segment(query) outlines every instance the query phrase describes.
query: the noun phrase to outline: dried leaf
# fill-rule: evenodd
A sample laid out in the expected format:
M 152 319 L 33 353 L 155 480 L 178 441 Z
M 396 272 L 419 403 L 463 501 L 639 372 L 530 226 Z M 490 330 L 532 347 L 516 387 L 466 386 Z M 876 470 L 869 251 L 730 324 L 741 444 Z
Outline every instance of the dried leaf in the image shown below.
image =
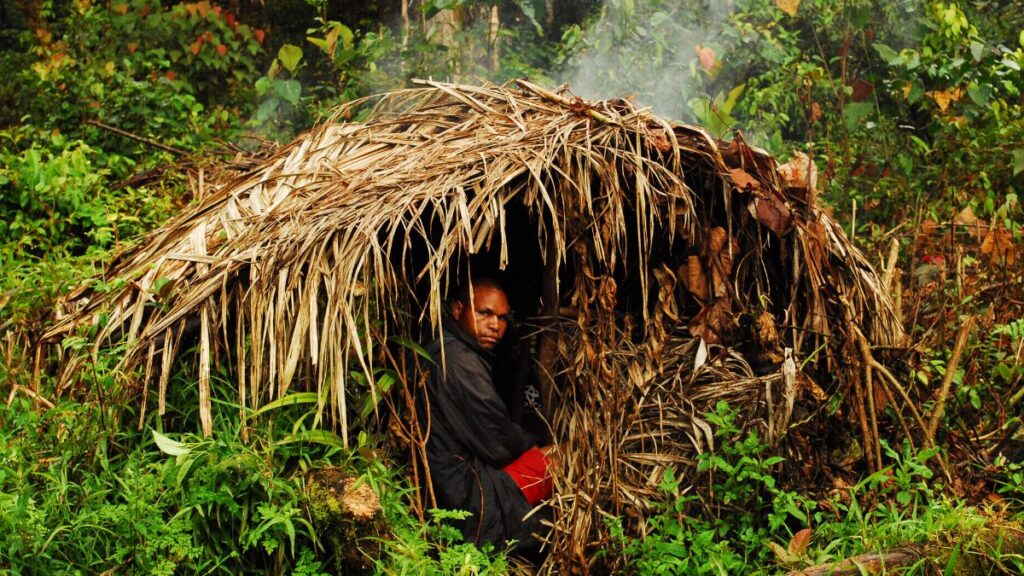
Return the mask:
M 732 312 L 729 299 L 718 299 L 714 304 L 701 310 L 691 321 L 689 327 L 691 334 L 704 340 L 709 344 L 721 344 L 732 331 L 736 321 Z
M 798 557 L 803 556 L 806 552 L 810 542 L 813 531 L 811 528 L 804 528 L 796 533 L 789 542 L 787 551 L 791 554 Z
M 981 254 L 990 256 L 990 263 L 1006 266 L 1013 266 L 1016 261 L 1015 256 L 1016 248 L 1013 242 L 1013 235 L 1001 225 L 989 231 L 982 244 L 980 250 Z
M 763 347 L 774 347 L 779 344 L 780 338 L 776 326 L 774 316 L 771 312 L 764 311 L 757 317 L 757 337 L 759 344 Z
M 707 345 L 703 339 L 699 339 L 698 348 L 695 357 L 693 372 L 697 372 L 706 362 L 708 357 L 708 350 Z
M 705 261 L 711 272 L 711 282 L 712 294 L 715 298 L 727 296 L 733 261 L 733 254 L 739 251 L 738 242 L 734 239 L 729 243 L 728 233 L 723 227 L 714 227 L 709 234 L 708 241 L 705 245 Z
M 814 123 L 818 122 L 823 116 L 822 112 L 821 107 L 818 102 L 815 101 L 811 103 L 809 115 L 809 122 Z
M 685 269 L 682 266 L 679 271 L 679 276 L 687 290 L 693 297 L 699 301 L 706 302 L 709 298 L 707 283 L 707 277 L 705 273 L 704 268 L 698 255 L 689 255 Z
M 733 183 L 739 190 L 746 191 L 755 191 L 760 189 L 760 184 L 757 180 L 744 170 L 740 168 L 734 168 L 729 170 L 730 177 Z
M 800 0 L 775 0 L 775 5 L 786 14 L 791 17 L 795 17 L 797 14 Z
M 767 546 L 771 549 L 775 556 L 778 563 L 785 565 L 793 564 L 799 561 L 799 558 L 790 553 L 787 549 L 772 541 L 768 541 Z
M 676 298 L 676 277 L 668 266 L 663 265 L 654 271 L 657 280 L 659 285 L 659 295 L 657 305 L 657 310 L 664 314 L 670 321 L 678 323 L 680 320 Z
M 855 79 L 849 83 L 852 90 L 851 96 L 850 97 L 853 102 L 864 102 L 871 98 L 874 91 L 874 87 L 872 83 L 862 79 Z
M 978 223 L 978 219 L 970 206 L 968 206 L 963 209 L 955 216 L 954 221 L 958 224 L 972 226 Z
M 929 92 L 926 94 L 933 99 L 941 112 L 945 113 L 948 109 L 951 103 L 957 102 L 961 99 L 963 92 L 961 88 L 957 88 L 950 90 L 941 90 Z
M 648 143 L 654 146 L 659 152 L 666 153 L 671 152 L 673 148 L 672 143 L 669 139 L 664 129 L 660 127 L 648 128 Z
M 758 222 L 769 229 L 777 235 L 782 236 L 786 234 L 790 227 L 791 214 L 789 209 L 782 201 L 772 196 L 766 199 L 760 198 L 755 198 L 753 202 L 753 212 Z

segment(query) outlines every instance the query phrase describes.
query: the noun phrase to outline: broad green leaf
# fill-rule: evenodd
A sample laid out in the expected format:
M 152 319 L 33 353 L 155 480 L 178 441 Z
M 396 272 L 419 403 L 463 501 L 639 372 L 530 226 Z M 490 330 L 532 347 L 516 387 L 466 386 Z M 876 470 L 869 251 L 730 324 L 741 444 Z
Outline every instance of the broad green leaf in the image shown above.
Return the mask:
M 874 105 L 869 102 L 859 102 L 857 103 L 851 103 L 847 104 L 844 110 L 844 118 L 846 127 L 848 131 L 854 131 L 862 122 L 866 118 L 874 111 Z
M 722 138 L 728 133 L 735 121 L 730 115 L 721 109 L 718 103 L 706 98 L 698 98 L 690 101 L 690 106 L 694 114 L 699 119 L 700 123 L 713 137 Z
M 745 83 L 742 83 L 730 90 L 726 99 L 719 108 L 727 114 L 730 115 L 735 106 L 745 89 Z
M 351 47 L 354 39 L 354 34 L 351 29 L 343 24 L 335 22 L 335 29 L 338 33 L 338 37 L 341 41 L 341 46 L 348 48 Z
M 287 436 L 274 444 L 278 446 L 295 443 L 310 443 L 324 445 L 330 447 L 342 448 L 345 445 L 343 439 L 338 435 L 332 432 L 324 430 L 306 430 Z
M 901 59 L 900 55 L 896 51 L 884 44 L 879 42 L 874 42 L 873 47 L 875 50 L 882 58 L 885 62 L 891 66 L 897 65 Z
M 430 362 L 435 363 L 433 359 L 423 346 L 405 337 L 393 336 L 388 340 L 399 345 L 411 351 Z
M 155 430 L 151 430 L 155 442 L 160 451 L 171 456 L 178 456 L 190 453 L 191 449 L 189 446 L 181 442 L 173 440 L 161 434 Z
M 257 95 L 261 96 L 267 92 L 271 88 L 272 82 L 270 78 L 266 76 L 262 76 L 256 81 L 254 85 Z
M 293 72 L 304 54 L 300 47 L 289 44 L 285 44 L 279 49 L 278 58 L 283 66 L 290 72 Z
M 328 45 L 327 41 L 323 39 L 314 37 L 307 37 L 307 40 L 325 52 L 329 52 Z
M 1013 176 L 1017 175 L 1024 171 L 1024 148 L 1013 150 Z
M 870 9 L 866 8 L 860 8 L 852 10 L 850 17 L 850 22 L 855 28 L 862 29 L 866 27 L 870 21 L 872 13 Z
M 300 404 L 310 404 L 318 402 L 318 395 L 314 392 L 298 392 L 282 397 L 263 406 L 254 412 L 253 416 L 258 416 L 267 412 L 288 406 Z
M 180 487 L 184 482 L 192 466 L 199 458 L 186 458 L 184 459 L 179 459 L 178 463 L 180 464 L 175 479 L 175 483 L 176 487 Z
M 302 87 L 298 80 L 290 79 L 288 80 L 274 80 L 274 89 L 276 94 L 293 105 L 297 104 L 301 95 Z
M 970 51 L 975 62 L 979 62 L 982 58 L 984 54 L 984 50 L 985 46 L 980 43 L 975 41 L 970 44 Z
M 981 107 L 988 106 L 990 100 L 991 88 L 988 86 L 980 86 L 973 84 L 967 88 L 968 95 L 973 102 Z
M 514 0 L 517 6 L 527 18 L 529 22 L 533 25 L 538 36 L 543 36 L 543 29 L 536 18 L 536 14 L 535 7 L 532 0 Z
M 336 51 L 334 58 L 335 65 L 339 66 L 339 67 L 344 65 L 358 55 L 358 52 L 353 48 L 344 48 L 344 49 Z

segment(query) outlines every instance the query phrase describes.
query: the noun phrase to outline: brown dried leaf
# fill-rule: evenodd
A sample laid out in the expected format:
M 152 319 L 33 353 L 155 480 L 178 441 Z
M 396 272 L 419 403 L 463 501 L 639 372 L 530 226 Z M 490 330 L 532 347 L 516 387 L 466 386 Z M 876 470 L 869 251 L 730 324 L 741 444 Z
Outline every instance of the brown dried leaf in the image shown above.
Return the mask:
M 978 219 L 970 205 L 958 212 L 953 221 L 958 224 L 970 226 L 974 225 L 978 223 Z
M 707 278 L 699 256 L 694 255 L 689 256 L 685 267 L 680 267 L 679 276 L 687 290 L 695 299 L 704 302 L 708 300 Z
M 730 178 L 737 189 L 744 191 L 755 191 L 760 189 L 760 184 L 757 180 L 744 170 L 740 168 L 734 168 L 729 171 Z
M 664 264 L 654 272 L 659 285 L 659 299 L 657 305 L 657 309 L 663 313 L 670 320 L 678 323 L 680 320 L 676 297 L 676 287 L 677 279 L 669 267 Z
M 872 95 L 874 91 L 874 87 L 872 83 L 862 79 L 856 79 L 848 83 L 852 89 L 851 100 L 855 102 L 863 102 L 868 100 Z
M 988 255 L 993 264 L 997 263 L 1006 266 L 1013 266 L 1016 260 L 1015 257 L 1016 248 L 1013 242 L 1013 237 L 1011 232 L 1000 226 L 989 231 L 981 245 L 980 252 L 984 255 Z
M 806 528 L 797 532 L 790 541 L 787 548 L 789 553 L 796 556 L 803 556 L 806 552 L 810 542 L 813 532 L 812 528 Z
M 658 127 L 648 128 L 648 142 L 656 148 L 659 152 L 666 153 L 670 152 L 672 149 L 672 144 L 663 128 Z
M 731 275 L 733 260 L 733 254 L 739 251 L 738 242 L 734 239 L 729 243 L 728 231 L 721 227 L 716 227 L 711 230 L 705 249 L 706 263 L 711 272 L 711 285 L 713 297 L 722 297 L 727 295 L 729 280 Z
M 816 164 L 810 156 L 801 152 L 795 152 L 788 162 L 778 167 L 778 173 L 782 181 L 783 187 L 789 189 L 805 190 L 802 200 L 809 206 L 815 205 L 818 173 Z
M 717 300 L 712 306 L 703 309 L 690 321 L 689 329 L 692 335 L 702 338 L 709 344 L 719 344 L 726 340 L 735 324 L 735 320 L 731 310 L 730 300 L 725 298 Z
M 917 243 L 925 245 L 930 245 L 932 237 L 938 229 L 938 223 L 931 219 L 927 219 L 922 221 L 918 228 L 917 237 Z
M 810 123 L 815 123 L 819 121 L 823 116 L 822 111 L 820 105 L 816 102 L 812 102 L 810 108 L 809 119 Z
M 757 317 L 757 324 L 758 330 L 757 335 L 759 343 L 762 347 L 769 346 L 776 346 L 780 341 L 780 339 L 775 322 L 774 315 L 768 311 L 764 311 Z
M 781 237 L 789 230 L 791 215 L 789 208 L 784 203 L 774 196 L 765 199 L 759 198 L 755 198 L 753 204 L 754 210 L 754 214 L 759 223 L 772 231 Z

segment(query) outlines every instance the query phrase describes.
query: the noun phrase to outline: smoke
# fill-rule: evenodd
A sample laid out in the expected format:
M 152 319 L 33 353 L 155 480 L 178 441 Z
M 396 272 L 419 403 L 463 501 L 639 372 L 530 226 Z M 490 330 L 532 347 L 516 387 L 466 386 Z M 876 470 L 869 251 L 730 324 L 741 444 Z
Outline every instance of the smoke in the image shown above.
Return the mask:
M 694 120 L 694 99 L 714 97 L 706 88 L 717 80 L 721 65 L 719 58 L 739 42 L 735 32 L 730 32 L 729 21 L 733 0 L 661 0 L 657 2 L 629 0 L 605 0 L 597 19 L 583 34 L 584 47 L 572 57 L 559 79 L 569 84 L 572 91 L 582 97 L 602 99 L 632 95 L 640 104 L 652 107 L 656 114 L 677 119 Z

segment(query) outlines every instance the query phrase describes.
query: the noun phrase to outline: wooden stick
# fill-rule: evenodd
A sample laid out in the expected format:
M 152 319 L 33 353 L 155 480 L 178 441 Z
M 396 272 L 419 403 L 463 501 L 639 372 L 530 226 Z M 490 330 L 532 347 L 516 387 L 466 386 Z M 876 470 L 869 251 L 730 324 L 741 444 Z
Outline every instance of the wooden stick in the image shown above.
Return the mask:
M 575 107 L 576 105 L 573 100 L 555 93 L 522 79 L 515 80 L 523 88 L 533 92 L 542 97 L 568 107 Z M 587 115 L 600 122 L 607 124 L 616 124 L 613 120 L 588 106 L 585 106 Z
M 119 135 L 148 145 L 155 148 L 169 152 L 176 155 L 183 156 L 188 154 L 188 152 L 171 146 L 166 145 L 148 138 L 105 124 L 95 120 L 87 120 L 85 123 L 114 133 Z
M 934 445 L 934 438 L 938 427 L 957 367 L 964 350 L 968 338 L 975 322 L 975 316 L 970 316 L 961 327 L 956 340 L 952 354 L 948 362 L 936 405 L 932 412 L 926 433 L 927 444 Z
M 20 391 L 34 400 L 51 409 L 54 408 L 54 404 L 33 390 L 20 385 L 15 384 L 12 388 L 6 404 L 10 405 L 13 401 L 15 394 Z
M 899 253 L 899 242 L 895 237 L 891 240 L 889 253 L 885 263 L 885 266 L 882 277 L 882 284 L 885 289 L 892 290 L 892 282 Z

